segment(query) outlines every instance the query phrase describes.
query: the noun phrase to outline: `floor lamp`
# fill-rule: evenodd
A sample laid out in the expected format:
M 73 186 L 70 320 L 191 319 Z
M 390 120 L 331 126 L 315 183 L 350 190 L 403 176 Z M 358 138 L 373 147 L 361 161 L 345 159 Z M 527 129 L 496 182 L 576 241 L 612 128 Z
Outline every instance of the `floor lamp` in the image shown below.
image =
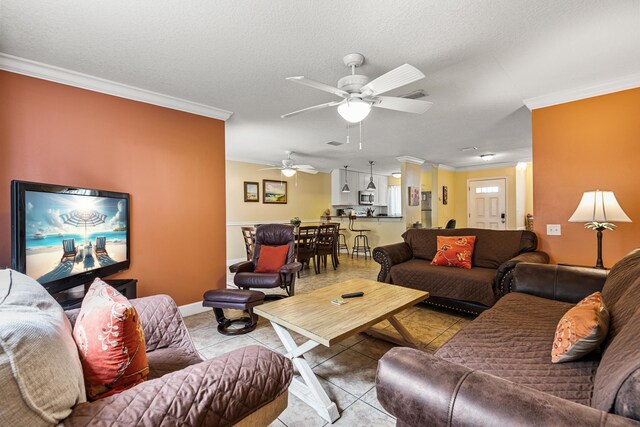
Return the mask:
M 631 220 L 622 209 L 612 191 L 604 191 L 596 190 L 584 193 L 578 207 L 570 218 L 568 222 L 585 222 L 585 228 L 592 229 L 597 231 L 597 260 L 595 268 L 600 269 L 604 269 L 602 258 L 602 231 L 607 230 L 613 230 L 617 227 L 609 221 L 622 222 L 631 222 Z

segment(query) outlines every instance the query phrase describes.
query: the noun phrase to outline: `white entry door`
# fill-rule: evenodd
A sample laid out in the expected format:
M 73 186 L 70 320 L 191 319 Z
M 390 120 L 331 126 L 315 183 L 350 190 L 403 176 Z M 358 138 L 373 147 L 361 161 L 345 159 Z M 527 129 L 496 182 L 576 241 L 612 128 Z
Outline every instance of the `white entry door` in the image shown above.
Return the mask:
M 475 228 L 503 230 L 506 229 L 507 220 L 506 203 L 506 178 L 497 178 L 499 179 L 475 180 L 470 180 L 468 188 L 468 227 Z

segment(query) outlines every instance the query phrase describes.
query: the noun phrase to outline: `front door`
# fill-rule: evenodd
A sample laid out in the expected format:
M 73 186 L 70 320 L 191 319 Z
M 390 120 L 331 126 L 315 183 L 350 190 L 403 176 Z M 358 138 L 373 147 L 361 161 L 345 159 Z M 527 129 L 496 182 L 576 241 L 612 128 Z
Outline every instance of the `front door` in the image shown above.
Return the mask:
M 475 180 L 469 180 L 468 192 L 468 227 L 475 228 L 503 230 L 506 229 L 507 218 L 506 205 L 506 178 L 499 178 L 497 179 Z

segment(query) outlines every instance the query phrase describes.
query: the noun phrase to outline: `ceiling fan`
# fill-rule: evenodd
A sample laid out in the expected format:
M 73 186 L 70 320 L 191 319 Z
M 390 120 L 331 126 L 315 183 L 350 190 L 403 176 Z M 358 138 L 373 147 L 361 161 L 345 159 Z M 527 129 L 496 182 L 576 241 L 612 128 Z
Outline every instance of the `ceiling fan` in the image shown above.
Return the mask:
M 270 170 L 281 170 L 282 174 L 287 177 L 292 177 L 297 171 L 312 174 L 317 174 L 318 172 L 313 166 L 309 165 L 296 165 L 291 157 L 291 155 L 296 153 L 289 151 L 284 151 L 287 155 L 287 159 L 282 160 L 282 166 L 280 167 L 275 166 L 267 168 L 259 169 L 259 171 Z
M 366 75 L 355 74 L 355 69 L 364 63 L 364 55 L 357 53 L 347 54 L 343 59 L 345 65 L 351 68 L 351 74 L 340 79 L 335 87 L 309 79 L 303 76 L 289 77 L 285 78 L 289 81 L 304 85 L 336 95 L 344 99 L 306 108 L 282 115 L 282 118 L 290 117 L 301 113 L 337 106 L 338 113 L 348 122 L 357 123 L 364 119 L 369 113 L 372 107 L 387 109 L 418 114 L 426 112 L 434 103 L 426 101 L 400 97 L 380 96 L 384 93 L 419 80 L 426 76 L 416 68 L 408 64 L 402 65 L 370 81 Z

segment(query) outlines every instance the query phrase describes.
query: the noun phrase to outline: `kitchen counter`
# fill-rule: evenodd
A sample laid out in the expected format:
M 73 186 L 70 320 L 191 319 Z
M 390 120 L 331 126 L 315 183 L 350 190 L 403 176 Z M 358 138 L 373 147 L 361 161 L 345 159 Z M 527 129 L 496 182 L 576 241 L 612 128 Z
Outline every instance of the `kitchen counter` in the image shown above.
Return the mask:
M 382 221 L 386 220 L 393 221 L 399 221 L 404 217 L 400 216 L 356 216 L 355 221 L 367 220 L 368 221 Z M 333 215 L 331 216 L 322 216 L 321 219 L 348 221 L 350 217 L 346 215 L 342 216 Z

